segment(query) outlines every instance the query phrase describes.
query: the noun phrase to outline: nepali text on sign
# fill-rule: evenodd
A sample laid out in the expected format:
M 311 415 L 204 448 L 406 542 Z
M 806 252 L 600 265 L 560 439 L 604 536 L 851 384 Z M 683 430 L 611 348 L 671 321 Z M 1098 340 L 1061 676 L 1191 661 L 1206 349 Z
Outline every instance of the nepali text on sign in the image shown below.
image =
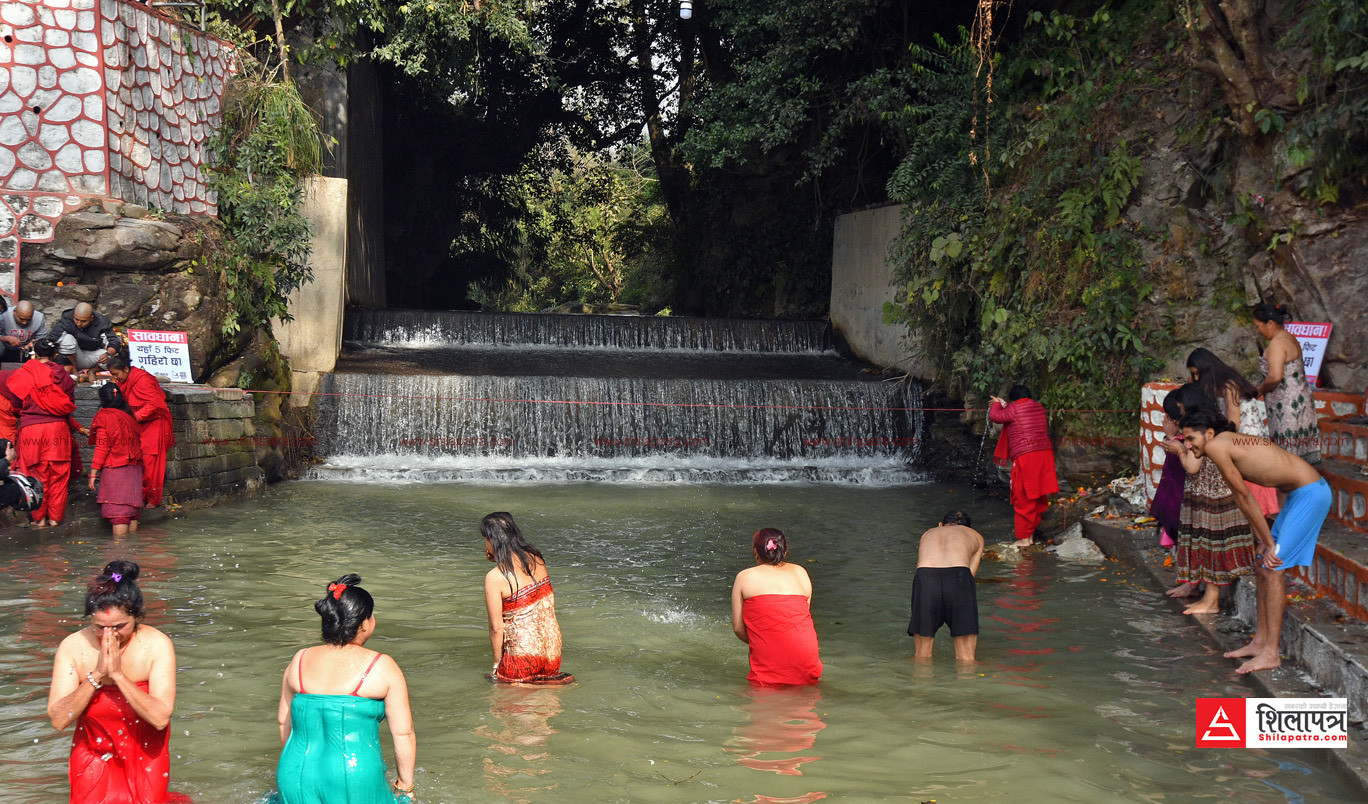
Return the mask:
M 1295 337 L 1302 347 L 1304 368 L 1308 381 L 1313 387 L 1317 385 L 1318 375 L 1332 327 L 1332 323 L 1304 322 L 1287 322 L 1284 329 Z
M 173 382 L 193 382 L 188 349 L 188 333 L 181 331 L 155 331 L 131 329 L 127 331 L 131 363 L 155 375 L 163 376 Z

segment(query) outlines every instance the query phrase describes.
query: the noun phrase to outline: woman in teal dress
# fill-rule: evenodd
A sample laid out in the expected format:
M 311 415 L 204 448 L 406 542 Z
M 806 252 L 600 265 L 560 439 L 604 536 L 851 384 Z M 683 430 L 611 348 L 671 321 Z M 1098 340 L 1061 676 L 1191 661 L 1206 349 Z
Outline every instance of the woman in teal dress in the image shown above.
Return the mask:
M 277 801 L 286 804 L 394 804 L 408 800 L 413 792 L 416 741 L 404 675 L 393 659 L 363 646 L 376 630 L 372 596 L 358 585 L 361 577 L 349 573 L 328 586 L 328 593 L 314 605 L 322 619 L 323 644 L 298 651 L 284 673 L 278 716 L 283 750 L 277 766 Z M 379 722 L 387 719 L 394 746 L 398 777 L 390 783 L 382 756 L 379 732 Z

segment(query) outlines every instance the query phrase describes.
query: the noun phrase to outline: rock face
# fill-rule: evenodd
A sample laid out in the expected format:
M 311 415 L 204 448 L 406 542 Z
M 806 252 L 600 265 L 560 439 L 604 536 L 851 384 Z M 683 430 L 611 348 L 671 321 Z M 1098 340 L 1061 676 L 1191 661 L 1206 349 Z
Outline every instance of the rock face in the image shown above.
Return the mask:
M 214 487 L 256 487 L 262 477 L 271 481 L 285 478 L 312 453 L 312 440 L 302 437 L 310 411 L 282 411 L 280 392 L 290 391 L 290 373 L 268 333 L 244 331 L 230 339 L 220 329 L 230 307 L 217 273 L 205 264 L 200 241 L 218 223 L 208 218 L 153 219 L 146 208 L 108 201 L 66 215 L 58 224 L 51 243 L 27 244 L 21 254 L 19 298 L 31 301 L 53 323 L 77 302 L 90 302 L 122 332 L 130 328 L 187 331 L 193 378 L 224 391 L 201 390 L 195 400 L 232 399 L 243 409 L 225 415 L 244 426 L 242 433 L 212 432 L 211 437 L 241 439 L 229 459 L 196 443 L 176 447 L 178 459 L 195 460 L 211 455 L 215 460 L 182 476 L 168 471 L 168 491 L 180 499 L 212 472 Z M 178 441 L 190 431 L 204 422 L 177 420 Z M 262 393 L 246 395 L 238 388 L 251 388 Z M 192 419 L 207 418 L 186 413 Z
M 204 265 L 196 230 L 212 223 L 207 219 L 173 218 L 167 221 L 152 219 L 145 208 L 106 201 L 66 215 L 58 224 L 51 243 L 27 244 L 21 253 L 19 298 L 31 301 L 53 322 L 79 302 L 89 302 L 120 329 L 187 330 L 193 375 L 198 381 L 214 371 L 244 345 L 225 338 L 220 328 L 229 307 L 217 276 Z

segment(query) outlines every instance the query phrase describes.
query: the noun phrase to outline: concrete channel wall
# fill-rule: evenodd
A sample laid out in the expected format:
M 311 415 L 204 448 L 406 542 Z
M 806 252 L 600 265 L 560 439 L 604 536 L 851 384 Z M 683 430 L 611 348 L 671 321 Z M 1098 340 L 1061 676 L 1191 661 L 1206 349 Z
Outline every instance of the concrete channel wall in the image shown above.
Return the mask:
M 888 256 L 890 245 L 901 229 L 901 206 L 895 205 L 838 216 L 836 220 L 833 240 L 832 283 L 830 301 L 830 317 L 834 338 L 842 349 L 857 358 L 881 367 L 890 368 L 927 379 L 934 379 L 934 370 L 922 357 L 919 345 L 903 324 L 891 325 L 883 323 L 883 304 L 895 300 L 893 265 Z
M 241 389 L 221 389 L 195 385 L 168 385 L 163 385 L 172 414 L 176 444 L 168 454 L 165 490 L 166 498 L 177 504 L 204 503 L 261 490 L 265 485 L 264 474 L 255 461 L 254 401 Z M 97 390 L 88 385 L 77 388 L 77 419 L 88 426 L 99 406 Z M 93 455 L 93 446 L 82 444 L 83 465 L 88 469 Z M 83 508 L 79 506 L 69 517 L 80 514 Z

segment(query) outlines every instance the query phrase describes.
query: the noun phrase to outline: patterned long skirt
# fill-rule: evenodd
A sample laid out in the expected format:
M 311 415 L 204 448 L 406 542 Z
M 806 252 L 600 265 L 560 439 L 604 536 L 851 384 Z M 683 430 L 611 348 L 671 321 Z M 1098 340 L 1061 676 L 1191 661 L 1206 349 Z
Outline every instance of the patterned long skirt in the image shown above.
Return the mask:
M 1251 572 L 1254 559 L 1254 540 L 1248 520 L 1239 508 L 1224 478 L 1213 462 L 1204 458 L 1199 472 L 1188 477 L 1184 489 L 1176 561 L 1179 582 L 1204 582 L 1217 585 L 1226 585 Z

